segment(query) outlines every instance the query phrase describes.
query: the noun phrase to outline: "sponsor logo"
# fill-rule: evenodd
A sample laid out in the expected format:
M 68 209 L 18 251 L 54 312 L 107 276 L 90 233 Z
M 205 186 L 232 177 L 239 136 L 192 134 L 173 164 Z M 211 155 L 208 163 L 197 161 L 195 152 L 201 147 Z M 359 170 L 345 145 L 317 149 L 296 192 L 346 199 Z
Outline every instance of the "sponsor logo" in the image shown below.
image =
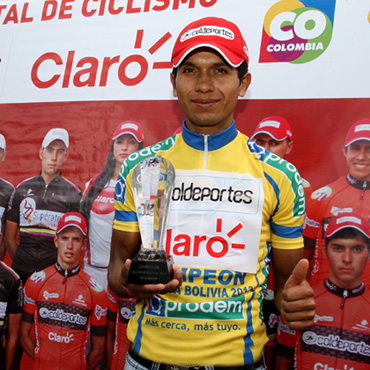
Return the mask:
M 312 199 L 316 199 L 320 201 L 322 201 L 332 195 L 332 190 L 329 186 L 325 186 L 319 189 L 318 189 L 312 193 L 311 197 Z
M 227 188 L 219 188 L 201 187 L 195 186 L 192 181 L 189 186 L 182 183 L 180 187 L 174 187 L 172 194 L 172 201 L 206 201 L 219 202 L 226 201 L 232 203 L 241 203 L 248 204 L 252 203 L 253 190 L 251 189 L 243 190 L 245 189 L 234 189 L 231 185 Z
M 74 299 L 72 303 L 77 304 L 84 306 L 87 306 L 86 301 L 84 299 L 83 295 L 81 294 L 77 297 L 79 298 Z
M 62 336 L 52 332 L 49 332 L 48 334 L 48 338 L 51 342 L 52 341 L 60 343 L 65 343 L 67 344 L 73 341 L 74 341 L 74 334 L 67 332 L 65 336 Z
M 233 298 L 213 302 L 189 303 L 173 302 L 162 300 L 156 296 L 151 299 L 146 313 L 149 315 L 168 318 L 196 320 L 218 320 L 222 321 L 229 320 L 231 321 L 236 320 L 244 320 L 244 316 L 243 305 L 246 297 L 244 295 Z
M 36 272 L 31 275 L 30 279 L 36 283 L 37 284 L 41 282 L 45 279 L 45 272 L 43 271 L 38 271 L 40 272 Z
M 36 204 L 34 199 L 33 198 L 29 198 L 27 197 L 21 202 L 20 207 L 20 211 L 21 217 L 27 224 L 31 224 L 32 222 L 32 216 L 36 208 Z M 20 223 L 21 225 L 22 223 L 22 219 Z
M 229 29 L 223 27 L 211 26 L 203 26 L 198 28 L 189 30 L 181 36 L 180 41 L 183 42 L 194 37 L 201 36 L 218 36 L 229 40 L 233 40 L 235 36 L 233 32 Z
M 304 223 L 304 229 L 306 226 L 316 228 L 320 228 L 321 225 L 320 222 L 318 222 L 307 217 L 307 215 L 306 215 Z
M 50 298 L 59 298 L 59 294 L 57 293 L 49 293 L 49 292 L 45 290 L 43 294 L 44 299 L 47 300 Z
M 89 285 L 91 286 L 94 291 L 99 292 L 103 291 L 103 290 L 99 283 L 97 283 L 92 277 L 89 281 Z
M 305 0 L 282 0 L 274 4 L 268 11 L 265 16 L 263 28 L 259 63 L 266 63 L 287 62 L 299 64 L 312 61 L 322 55 L 328 47 L 332 38 L 335 8 L 336 0 L 319 1 Z
M 66 312 L 62 309 L 57 309 L 54 311 L 49 309 L 45 307 L 41 307 L 43 308 L 40 308 L 39 313 L 40 317 L 44 319 L 48 319 L 65 322 L 81 325 L 86 325 L 88 318 L 80 315 L 81 314 L 74 314 L 67 312 Z
M 124 319 L 128 320 L 130 319 L 132 315 L 132 311 L 127 307 L 122 307 L 120 310 L 120 314 Z
M 108 311 L 108 309 L 107 308 L 103 309 L 101 306 L 97 305 L 96 304 L 95 311 L 95 315 L 98 321 L 99 320 L 100 320 L 102 316 L 106 316 Z
M 341 208 L 333 206 L 334 207 L 332 207 L 330 212 L 335 216 L 337 216 L 341 213 L 350 213 L 354 210 L 351 207 Z
M 338 351 L 343 352 L 348 352 L 352 354 L 356 354 L 368 357 L 370 356 L 370 346 L 363 341 L 346 340 L 339 337 L 339 335 L 331 335 L 333 334 L 325 335 L 319 335 L 312 331 L 307 331 L 302 334 L 302 341 L 307 345 L 320 347 Z
M 318 363 L 316 363 L 313 369 L 316 370 L 355 370 L 355 368 L 349 365 L 346 364 L 345 363 L 343 367 L 339 368 L 338 367 L 334 368 L 326 364 Z
M 166 240 L 166 253 L 173 255 L 181 255 L 199 257 L 201 248 L 208 256 L 219 259 L 223 257 L 234 249 L 239 250 L 243 250 L 246 248 L 246 244 L 236 243 L 232 243 L 229 239 L 242 230 L 244 226 L 240 223 L 238 223 L 224 235 L 228 237 L 226 240 L 223 236 L 220 236 L 225 234 L 211 236 L 209 235 L 195 235 L 192 239 L 190 235 L 184 234 L 177 234 L 176 236 L 172 236 L 173 229 L 167 229 Z M 216 232 L 221 233 L 222 231 L 222 219 L 217 219 L 216 224 Z M 173 246 L 171 251 L 171 245 Z
M 293 213 L 294 217 L 304 216 L 305 214 L 306 203 L 305 198 L 305 193 L 301 177 L 295 166 L 275 154 L 271 152 L 262 160 L 266 163 L 271 165 L 280 170 L 287 175 L 288 175 L 291 182 L 292 189 L 295 195 Z
M 356 324 L 353 328 L 359 330 L 364 330 L 369 331 L 370 329 L 369 324 L 367 320 L 362 320 L 361 323 Z
M 26 291 L 24 294 L 24 299 L 25 303 L 33 305 L 37 304 L 36 303 L 33 299 L 30 298 L 26 295 Z
M 91 211 L 97 214 L 101 214 L 105 215 L 114 212 L 114 196 L 115 188 L 113 187 L 107 187 L 102 190 L 93 203 L 91 209 Z
M 329 316 L 323 316 L 315 315 L 314 320 L 315 324 L 317 322 L 332 322 L 334 321 L 333 317 Z

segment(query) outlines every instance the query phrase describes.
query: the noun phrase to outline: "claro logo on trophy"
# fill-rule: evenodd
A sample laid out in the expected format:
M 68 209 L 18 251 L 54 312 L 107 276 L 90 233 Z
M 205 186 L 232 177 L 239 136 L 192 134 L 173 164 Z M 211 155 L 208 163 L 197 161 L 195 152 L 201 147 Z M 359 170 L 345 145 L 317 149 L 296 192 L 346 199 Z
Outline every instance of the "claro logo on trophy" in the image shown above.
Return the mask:
M 139 225 L 142 244 L 141 248 L 138 254 L 132 261 L 127 283 L 146 284 L 167 283 L 170 279 L 169 270 L 173 262 L 171 257 L 167 256 L 163 246 L 163 242 L 166 231 L 166 224 L 169 204 L 171 199 L 171 194 L 174 186 L 175 172 L 171 163 L 165 158 L 159 156 L 145 159 L 138 164 L 133 171 L 132 184 L 134 199 Z

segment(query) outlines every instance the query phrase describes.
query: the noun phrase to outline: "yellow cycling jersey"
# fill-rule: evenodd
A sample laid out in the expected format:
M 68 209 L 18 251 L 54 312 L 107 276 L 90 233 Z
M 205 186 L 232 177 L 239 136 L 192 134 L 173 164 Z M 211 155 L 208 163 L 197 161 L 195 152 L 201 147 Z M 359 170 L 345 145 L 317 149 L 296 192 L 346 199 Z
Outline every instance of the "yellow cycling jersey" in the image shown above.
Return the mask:
M 260 359 L 267 338 L 261 312 L 262 290 L 266 287 L 272 248 L 287 249 L 303 248 L 302 227 L 305 210 L 304 190 L 299 173 L 293 165 L 259 146 L 237 130 L 234 122 L 229 128 L 215 135 L 200 135 L 188 130 L 184 123 L 182 132 L 154 145 L 130 155 L 123 164 L 116 188 L 115 201 L 116 214 L 114 224 L 114 229 L 137 233 L 139 229 L 131 186 L 132 172 L 136 164 L 147 156 L 163 156 L 173 164 L 177 176 L 170 203 L 164 249 L 184 271 L 183 285 L 173 293 L 155 296 L 148 300 L 138 300 L 135 313 L 131 319 L 128 328 L 128 335 L 135 353 L 152 361 L 180 365 L 196 365 L 239 366 L 253 363 Z

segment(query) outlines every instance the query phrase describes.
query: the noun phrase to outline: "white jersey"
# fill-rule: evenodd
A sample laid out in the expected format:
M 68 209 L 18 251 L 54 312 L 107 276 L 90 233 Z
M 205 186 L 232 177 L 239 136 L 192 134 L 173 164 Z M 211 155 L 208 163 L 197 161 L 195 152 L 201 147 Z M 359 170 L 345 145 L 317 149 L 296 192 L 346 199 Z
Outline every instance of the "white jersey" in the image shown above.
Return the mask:
M 85 265 L 91 265 L 96 267 L 107 268 L 109 263 L 110 253 L 110 248 L 114 215 L 114 195 L 116 180 L 111 179 L 105 186 L 93 202 L 90 213 L 89 226 L 89 241 L 86 252 L 84 262 Z M 86 185 L 87 190 L 91 185 L 91 179 Z

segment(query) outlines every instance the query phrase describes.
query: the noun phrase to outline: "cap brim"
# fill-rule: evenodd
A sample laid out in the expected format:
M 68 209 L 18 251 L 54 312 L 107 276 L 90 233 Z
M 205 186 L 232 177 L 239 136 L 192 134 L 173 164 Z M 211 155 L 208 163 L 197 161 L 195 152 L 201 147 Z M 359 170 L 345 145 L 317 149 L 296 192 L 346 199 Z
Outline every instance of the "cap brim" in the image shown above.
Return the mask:
M 346 147 L 357 141 L 364 140 L 370 141 L 370 138 L 368 137 L 358 137 L 353 139 L 347 143 L 345 143 L 345 145 Z
M 259 134 L 265 134 L 269 136 L 275 140 L 278 141 L 282 141 L 287 138 L 289 138 L 290 139 L 288 135 L 286 135 L 286 136 L 282 138 L 278 138 L 271 133 L 272 132 L 264 131 L 259 131 L 255 133 L 254 133 L 252 137 L 250 138 L 253 139 Z
M 355 225 L 350 225 L 346 224 L 348 225 L 343 225 L 339 227 L 329 234 L 325 234 L 325 237 L 328 238 L 332 237 L 334 235 L 340 231 L 344 229 L 349 228 L 355 229 L 362 233 L 367 239 L 370 239 L 370 235 L 366 234 L 361 228 Z
M 65 229 L 69 227 L 75 227 L 79 229 L 84 236 L 88 235 L 86 234 L 80 226 L 73 224 L 68 224 L 64 226 L 61 229 L 56 232 L 58 234 Z
M 112 136 L 112 140 L 116 140 L 119 137 L 126 134 L 129 135 L 133 136 L 138 143 L 139 141 L 139 143 L 143 141 L 144 140 L 139 140 L 137 136 L 134 133 L 130 132 L 124 132 L 120 133 L 120 134 L 113 137 Z
M 239 67 L 243 63 L 244 59 L 222 46 L 217 43 L 207 42 L 209 43 L 205 43 L 197 44 L 199 43 L 194 43 L 190 45 L 175 56 L 173 58 L 172 62 L 174 68 L 177 68 L 191 52 L 200 48 L 210 48 L 216 51 L 226 60 L 228 64 L 235 68 Z

